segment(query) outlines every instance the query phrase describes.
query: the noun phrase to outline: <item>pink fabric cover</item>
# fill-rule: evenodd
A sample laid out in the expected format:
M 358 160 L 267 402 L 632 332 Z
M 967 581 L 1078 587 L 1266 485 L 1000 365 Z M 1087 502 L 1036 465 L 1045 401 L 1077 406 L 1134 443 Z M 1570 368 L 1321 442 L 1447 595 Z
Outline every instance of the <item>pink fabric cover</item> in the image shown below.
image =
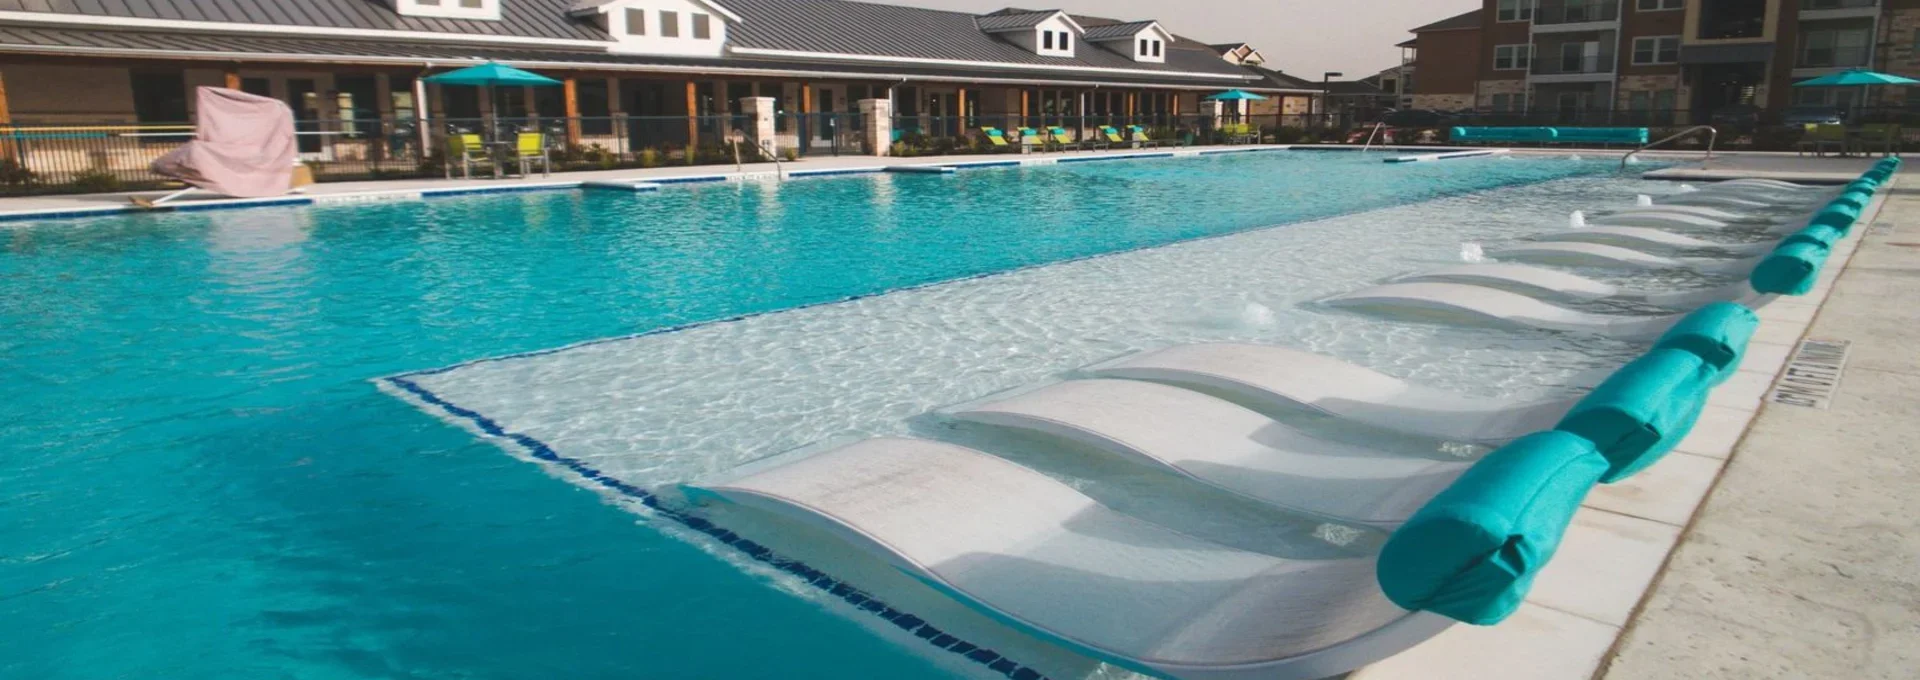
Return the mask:
M 153 172 L 182 181 L 199 188 L 233 197 L 265 197 L 283 195 L 290 190 L 297 149 L 291 108 L 279 100 L 219 87 L 199 87 L 196 94 L 197 106 L 196 139 L 156 160 L 150 166 Z

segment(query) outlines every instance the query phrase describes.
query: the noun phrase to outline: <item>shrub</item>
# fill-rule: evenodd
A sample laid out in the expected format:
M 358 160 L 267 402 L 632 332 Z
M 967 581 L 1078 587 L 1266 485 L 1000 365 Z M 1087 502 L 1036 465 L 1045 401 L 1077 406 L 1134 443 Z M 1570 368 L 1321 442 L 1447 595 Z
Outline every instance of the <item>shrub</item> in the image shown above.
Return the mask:
M 798 161 L 800 157 L 798 149 L 792 147 L 781 150 L 781 155 L 784 160 L 789 162 Z
M 1304 128 L 1289 126 L 1284 126 L 1275 130 L 1273 134 L 1275 144 L 1298 144 L 1306 135 L 1306 131 Z
M 35 178 L 35 173 L 14 159 L 0 159 L 0 184 L 12 187 L 16 187 L 31 184 Z
M 638 162 L 641 168 L 651 168 L 660 167 L 663 163 L 662 153 L 657 149 L 649 147 L 640 150 L 638 154 Z
M 890 146 L 889 155 L 896 157 L 910 157 L 909 148 L 904 142 L 895 142 Z
M 117 191 L 120 187 L 120 181 L 118 177 L 104 170 L 95 169 L 80 174 L 75 177 L 72 185 L 79 193 L 104 193 Z

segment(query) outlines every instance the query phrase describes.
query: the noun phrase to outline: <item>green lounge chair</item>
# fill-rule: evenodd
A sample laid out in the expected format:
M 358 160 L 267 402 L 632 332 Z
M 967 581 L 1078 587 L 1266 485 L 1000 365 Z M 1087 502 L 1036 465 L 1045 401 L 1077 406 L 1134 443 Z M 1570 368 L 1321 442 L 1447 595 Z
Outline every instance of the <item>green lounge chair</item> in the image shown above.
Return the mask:
M 995 149 L 1006 149 L 1012 146 L 1005 137 L 1005 133 L 997 128 L 991 127 L 983 127 L 979 129 L 991 147 Z
M 1126 142 L 1118 129 L 1111 126 L 1103 125 L 1098 128 L 1096 134 L 1086 142 L 1094 149 L 1111 149 L 1117 146 L 1124 146 Z
M 1846 153 L 1846 129 L 1844 125 L 1830 124 L 1819 124 L 1812 127 L 1808 135 L 1811 139 L 1814 152 L 1816 156 L 1823 156 L 1827 148 L 1831 147 L 1838 153 Z
M 1128 129 L 1130 141 L 1136 148 L 1154 148 L 1160 146 L 1162 141 L 1151 138 L 1143 126 L 1135 125 L 1129 125 Z
M 1082 148 L 1081 144 L 1075 141 L 1072 137 L 1062 126 L 1050 126 L 1047 131 L 1048 145 L 1054 148 L 1063 149 L 1073 148 L 1077 149 Z
M 1869 124 L 1861 126 L 1861 132 L 1856 138 L 1858 149 L 1863 154 L 1870 155 L 1877 152 L 1884 156 L 1893 156 L 1897 151 L 1897 147 L 1900 136 L 1900 126 L 1896 124 Z
M 445 168 L 446 178 L 453 178 L 453 169 L 457 166 L 461 168 L 463 177 L 470 179 L 475 165 L 498 170 L 492 156 L 480 135 L 476 134 L 456 134 L 448 136 Z
M 1027 127 L 1018 128 L 1020 142 L 1023 152 L 1029 151 L 1036 147 L 1045 149 L 1045 141 L 1038 130 Z
M 535 132 L 522 132 L 517 135 L 516 146 L 516 155 L 522 176 L 527 176 L 531 165 L 537 162 L 540 166 L 544 176 L 550 176 L 551 172 L 550 152 L 546 143 L 546 135 Z

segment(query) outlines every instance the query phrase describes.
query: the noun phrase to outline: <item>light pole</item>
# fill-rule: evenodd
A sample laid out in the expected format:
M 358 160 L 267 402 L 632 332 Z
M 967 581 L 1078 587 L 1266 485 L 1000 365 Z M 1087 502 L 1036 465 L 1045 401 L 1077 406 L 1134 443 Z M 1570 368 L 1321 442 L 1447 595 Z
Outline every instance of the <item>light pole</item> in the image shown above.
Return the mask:
M 1330 79 L 1334 77 L 1342 77 L 1345 75 L 1341 72 L 1324 72 L 1323 77 L 1321 93 L 1321 108 L 1323 127 L 1331 128 L 1331 109 L 1330 102 L 1328 98 L 1330 93 Z

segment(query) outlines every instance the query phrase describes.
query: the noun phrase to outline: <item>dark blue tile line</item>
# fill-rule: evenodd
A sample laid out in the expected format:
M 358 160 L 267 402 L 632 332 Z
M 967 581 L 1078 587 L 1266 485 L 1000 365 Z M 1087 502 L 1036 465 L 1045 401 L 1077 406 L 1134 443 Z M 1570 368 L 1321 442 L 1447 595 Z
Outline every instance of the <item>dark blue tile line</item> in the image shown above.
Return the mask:
M 709 176 L 675 177 L 649 180 L 645 179 L 639 180 L 652 183 L 665 185 L 670 184 L 683 184 L 704 183 L 723 182 L 728 181 L 728 177 L 721 175 L 713 175 Z
M 574 190 L 582 187 L 579 182 L 561 184 L 526 186 L 483 187 L 450 189 L 434 189 L 422 190 L 420 194 L 422 198 L 430 198 L 464 196 L 487 194 L 521 193 L 545 191 Z
M 133 207 L 113 207 L 108 208 L 80 209 L 44 212 L 0 214 L 0 222 L 13 222 L 110 216 L 136 212 Z
M 538 460 L 558 465 L 593 483 L 637 500 L 652 511 L 731 547 L 749 558 L 788 573 L 862 611 L 870 613 L 935 646 L 980 664 L 1013 680 L 1043 680 L 1045 676 L 992 650 L 969 643 L 883 601 L 798 560 L 786 557 L 701 517 L 665 504 L 652 492 L 615 478 L 579 460 L 561 455 L 545 443 L 529 435 L 508 431 L 497 422 L 475 411 L 459 406 L 406 378 L 390 377 L 383 380 L 452 416 L 469 422 L 488 435 L 512 441 Z
M 952 164 L 947 167 L 954 167 L 958 169 L 972 169 L 1021 166 L 1023 162 L 1016 160 L 1010 161 L 990 161 L 972 162 Z
M 177 212 L 198 212 L 259 207 L 268 207 L 298 205 L 310 205 L 315 203 L 315 199 L 311 197 L 294 197 L 278 199 L 253 201 L 241 203 L 224 203 L 186 204 L 175 206 L 161 206 L 162 209 L 170 209 Z
M 1040 263 L 1033 263 L 1012 269 L 1000 269 L 1000 271 L 984 271 L 975 275 L 968 275 L 951 279 L 929 280 L 908 286 L 897 286 L 874 292 L 868 292 L 826 300 L 776 309 L 766 309 L 766 311 L 751 311 L 730 317 L 722 317 L 705 321 L 693 321 L 670 327 L 653 328 L 653 330 L 643 330 L 620 336 L 609 336 L 609 338 L 593 338 L 593 340 L 584 340 L 545 350 L 532 350 L 532 352 L 507 353 L 494 357 L 480 357 L 480 359 L 471 359 L 436 369 L 422 369 L 405 373 L 399 373 L 395 378 L 407 378 L 415 376 L 441 375 L 450 371 L 457 371 L 485 363 L 497 363 L 497 361 L 515 361 L 515 359 L 530 359 L 553 353 L 558 353 L 608 344 L 652 336 L 661 336 L 695 328 L 716 327 L 725 323 L 737 323 L 788 311 L 799 311 L 829 305 L 846 304 L 855 300 L 864 300 L 901 292 L 911 292 L 917 290 L 972 280 L 995 279 L 995 277 L 1011 277 L 1032 269 L 1039 269 L 1056 265 L 1065 265 L 1102 257 L 1117 257 L 1117 255 L 1134 254 L 1143 250 L 1152 250 L 1178 244 L 1192 244 L 1215 238 L 1225 238 L 1248 232 L 1265 231 L 1265 229 L 1280 229 L 1289 225 L 1297 225 L 1303 221 L 1318 221 L 1362 213 L 1370 213 L 1376 209 L 1389 209 L 1393 207 L 1411 206 L 1411 204 L 1394 204 L 1394 206 L 1371 207 L 1350 213 L 1341 213 L 1308 219 L 1298 219 L 1261 227 L 1252 227 L 1238 231 L 1227 231 L 1216 234 L 1208 234 L 1161 244 L 1148 244 L 1125 250 L 1116 250 L 1102 254 L 1081 255 L 1064 259 L 1054 259 Z M 1579 175 L 1569 175 L 1569 177 L 1551 177 L 1534 181 L 1513 182 L 1513 184 L 1503 184 L 1456 194 L 1442 194 L 1428 198 L 1425 202 L 1458 196 L 1467 196 L 1504 188 L 1513 188 L 1530 184 L 1542 184 L 1563 179 L 1571 179 Z
M 799 171 L 788 172 L 788 178 L 809 177 L 821 177 L 866 174 L 871 174 L 884 172 L 885 168 L 859 168 L 855 169 L 831 170 Z
M 1145 154 L 1134 154 L 1060 158 L 1058 162 L 1063 164 L 1068 163 L 1090 162 L 1124 160 L 1132 160 L 1170 158 L 1177 156 L 1172 153 L 1149 153 Z

